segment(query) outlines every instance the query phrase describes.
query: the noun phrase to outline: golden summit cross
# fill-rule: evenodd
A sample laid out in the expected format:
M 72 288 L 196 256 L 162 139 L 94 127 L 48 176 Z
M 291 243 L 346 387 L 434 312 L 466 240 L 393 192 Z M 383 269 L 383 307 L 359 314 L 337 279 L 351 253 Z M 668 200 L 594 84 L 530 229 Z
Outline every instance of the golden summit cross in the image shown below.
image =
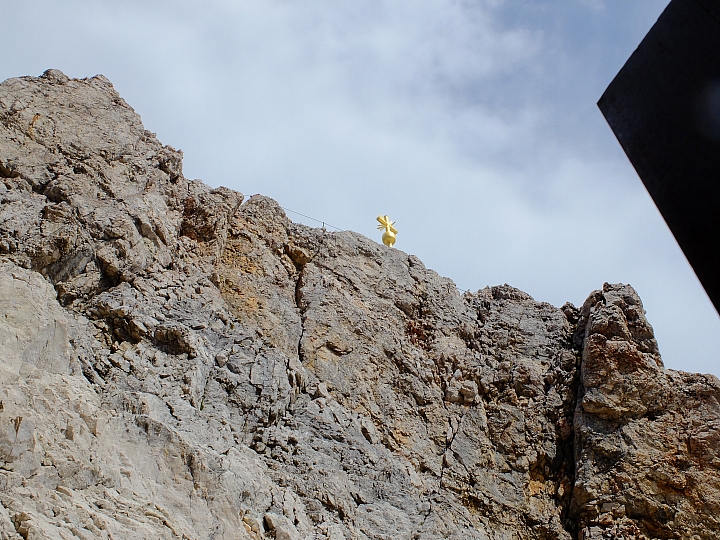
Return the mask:
M 377 221 L 381 224 L 377 227 L 379 231 L 380 230 L 386 230 L 382 236 L 382 240 L 385 245 L 389 247 L 393 246 L 396 240 L 397 229 L 393 227 L 394 223 L 387 215 L 377 217 Z

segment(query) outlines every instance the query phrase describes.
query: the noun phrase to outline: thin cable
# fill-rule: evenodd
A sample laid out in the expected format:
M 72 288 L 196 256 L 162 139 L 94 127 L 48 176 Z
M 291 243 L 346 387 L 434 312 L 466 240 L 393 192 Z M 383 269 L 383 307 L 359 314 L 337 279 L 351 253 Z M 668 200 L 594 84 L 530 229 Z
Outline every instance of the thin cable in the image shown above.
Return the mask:
M 326 226 L 334 229 L 338 231 L 342 231 L 343 229 L 334 226 L 328 223 L 323 221 L 290 209 L 285 207 L 280 207 L 287 212 L 291 212 L 295 214 L 322 224 L 324 229 L 325 225 Z M 472 294 L 470 290 L 466 290 L 461 288 L 456 286 L 456 287 L 460 292 L 465 293 L 470 293 Z
M 314 218 L 293 210 L 284 207 L 280 207 L 284 210 L 293 213 L 322 224 L 324 229 L 325 225 L 326 226 L 330 227 L 338 231 L 342 231 L 343 229 L 334 226 L 328 223 L 318 219 Z

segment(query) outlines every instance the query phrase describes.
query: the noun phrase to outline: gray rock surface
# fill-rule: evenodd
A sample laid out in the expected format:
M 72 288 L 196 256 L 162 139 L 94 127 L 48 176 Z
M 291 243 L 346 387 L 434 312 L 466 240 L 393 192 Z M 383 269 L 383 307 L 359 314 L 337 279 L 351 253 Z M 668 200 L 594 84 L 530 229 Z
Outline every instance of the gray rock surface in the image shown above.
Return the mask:
M 628 285 L 604 285 L 579 310 L 569 304 L 557 309 L 505 284 L 462 295 L 451 281 L 425 268 L 419 259 L 351 232 L 332 233 L 292 223 L 273 200 L 187 180 L 182 173 L 182 153 L 161 144 L 102 76 L 75 81 L 52 69 L 41 76 L 9 79 L 0 88 L 0 538 L 375 539 L 423 539 L 718 538 L 720 507 L 720 384 L 716 378 L 665 370 L 639 298 Z
M 588 298 L 581 311 L 580 327 L 584 329 L 582 365 L 578 404 L 574 419 L 577 468 L 572 510 L 579 518 L 583 538 L 718 538 L 720 529 L 720 385 L 716 377 L 663 369 L 657 345 L 636 293 L 628 286 L 606 286 Z

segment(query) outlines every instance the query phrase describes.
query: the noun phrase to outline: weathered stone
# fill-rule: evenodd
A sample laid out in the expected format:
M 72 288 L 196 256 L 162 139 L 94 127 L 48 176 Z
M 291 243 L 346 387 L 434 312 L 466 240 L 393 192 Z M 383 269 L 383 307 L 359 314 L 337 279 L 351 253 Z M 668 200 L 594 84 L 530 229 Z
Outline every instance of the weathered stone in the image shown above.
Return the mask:
M 717 430 L 720 425 L 720 383 L 714 376 L 690 374 L 663 369 L 652 329 L 645 318 L 642 303 L 630 286 L 607 285 L 592 294 L 581 310 L 581 327 L 585 328 L 578 408 L 575 415 L 575 442 L 577 465 L 572 512 L 588 530 L 588 538 L 636 534 L 651 538 L 715 538 L 720 530 L 717 511 L 720 507 L 720 434 Z
M 26 375 L 37 369 L 59 374 L 68 372 L 70 361 L 70 345 L 68 335 L 68 315 L 57 303 L 52 286 L 39 274 L 19 267 L 7 261 L 2 261 L 0 265 L 0 303 L 3 307 L 3 313 L 0 319 L 0 368 L 6 372 L 6 378 L 10 373 Z
M 250 197 L 183 178 L 181 153 L 161 145 L 103 76 L 77 81 L 53 70 L 38 78 L 9 79 L 0 86 L 0 537 L 107 538 L 459 539 L 647 537 L 714 538 L 718 533 L 720 383 L 713 377 L 665 371 L 639 299 L 629 286 L 609 285 L 593 293 L 580 311 L 570 304 L 557 309 L 505 284 L 462 295 L 451 281 L 427 269 L 418 259 L 352 232 L 332 233 L 291 223 L 276 202 L 263 196 Z

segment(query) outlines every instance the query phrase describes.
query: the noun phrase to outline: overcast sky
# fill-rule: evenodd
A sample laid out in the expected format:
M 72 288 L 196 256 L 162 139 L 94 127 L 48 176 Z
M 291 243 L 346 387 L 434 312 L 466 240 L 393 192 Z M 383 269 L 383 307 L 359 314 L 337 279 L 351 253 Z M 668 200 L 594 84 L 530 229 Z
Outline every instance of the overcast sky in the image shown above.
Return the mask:
M 258 0 L 190 1 L 22 0 L 3 7 L 3 44 L 0 48 L 0 78 L 38 74 L 56 67 L 74 78 L 104 73 L 160 140 L 184 151 L 185 176 L 236 189 L 247 195 L 261 193 L 275 198 L 283 206 L 341 228 L 357 231 L 380 241 L 374 217 L 386 213 L 398 223 L 398 248 L 417 255 L 429 266 L 467 290 L 506 282 L 558 307 L 568 300 L 578 305 L 605 281 L 631 283 L 641 295 L 667 367 L 720 374 L 714 336 L 720 335 L 720 319 L 595 104 L 606 87 L 666 6 L 668 0 Z M 289 212 L 292 220 L 319 225 Z

